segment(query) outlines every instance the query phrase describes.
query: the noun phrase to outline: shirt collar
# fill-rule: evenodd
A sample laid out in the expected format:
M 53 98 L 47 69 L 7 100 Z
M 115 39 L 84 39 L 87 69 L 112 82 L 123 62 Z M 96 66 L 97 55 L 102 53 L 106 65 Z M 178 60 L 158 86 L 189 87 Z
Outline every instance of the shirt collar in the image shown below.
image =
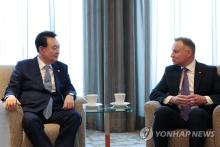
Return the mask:
M 37 56 L 37 58 L 40 69 L 41 71 L 45 66 L 46 64 L 41 60 L 39 56 Z M 49 66 L 52 68 L 51 63 Z
M 196 61 L 194 59 L 190 64 L 185 67 L 186 68 L 190 71 L 194 73 L 195 69 Z

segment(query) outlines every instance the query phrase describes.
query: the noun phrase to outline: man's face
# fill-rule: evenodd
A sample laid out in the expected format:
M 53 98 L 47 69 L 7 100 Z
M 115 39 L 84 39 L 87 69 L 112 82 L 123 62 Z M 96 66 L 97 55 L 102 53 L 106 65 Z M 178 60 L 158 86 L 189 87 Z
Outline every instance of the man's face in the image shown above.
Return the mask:
M 60 46 L 59 43 L 56 38 L 52 38 L 51 37 L 47 38 L 47 47 L 42 47 L 40 51 L 40 55 L 43 61 L 47 64 L 51 64 L 57 61 L 59 54 L 59 50 Z
M 189 64 L 192 60 L 192 52 L 190 48 L 184 45 L 182 41 L 176 41 L 173 46 L 172 51 L 171 57 L 174 64 L 176 65 L 185 66 Z

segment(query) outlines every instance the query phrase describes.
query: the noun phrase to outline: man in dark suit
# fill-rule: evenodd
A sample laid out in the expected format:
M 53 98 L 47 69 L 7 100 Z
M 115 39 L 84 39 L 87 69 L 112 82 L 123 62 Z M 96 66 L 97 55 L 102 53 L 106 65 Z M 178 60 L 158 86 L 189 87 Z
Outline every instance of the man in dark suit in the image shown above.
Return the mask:
M 4 100 L 5 100 L 6 107 L 10 112 L 16 109 L 17 105 L 21 105 L 23 109 L 24 114 L 22 122 L 23 127 L 26 134 L 30 140 L 34 147 L 51 147 L 53 146 L 44 131 L 43 125 L 47 123 L 57 123 L 61 126 L 59 135 L 55 143 L 55 147 L 73 147 L 76 133 L 81 123 L 81 115 L 74 110 L 74 101 L 76 97 L 76 92 L 71 82 L 69 77 L 67 65 L 61 62 L 57 61 L 59 55 L 60 49 L 60 45 L 56 38 L 56 33 L 49 31 L 45 31 L 38 34 L 35 41 L 36 48 L 39 55 L 33 59 L 29 59 L 18 62 L 13 73 L 12 74 L 10 82 L 5 94 Z
M 163 106 L 157 109 L 154 115 L 155 116 L 153 124 L 154 140 L 155 147 L 168 147 L 168 138 L 164 133 L 161 137 L 158 132 L 161 131 L 165 131 L 169 132 L 171 130 L 183 128 L 187 129 L 191 132 L 190 137 L 190 147 L 202 147 L 204 143 L 205 139 L 205 135 L 200 136 L 196 136 L 195 133 L 203 132 L 210 128 L 212 124 L 212 112 L 216 105 L 220 104 L 220 79 L 217 74 L 217 70 L 215 66 L 210 66 L 200 63 L 195 60 L 195 45 L 190 38 L 181 37 L 175 39 L 175 42 L 173 46 L 172 51 L 171 57 L 174 64 L 170 66 L 166 67 L 165 72 L 161 80 L 157 85 L 152 91 L 150 95 L 150 100 L 154 100 L 159 101 Z

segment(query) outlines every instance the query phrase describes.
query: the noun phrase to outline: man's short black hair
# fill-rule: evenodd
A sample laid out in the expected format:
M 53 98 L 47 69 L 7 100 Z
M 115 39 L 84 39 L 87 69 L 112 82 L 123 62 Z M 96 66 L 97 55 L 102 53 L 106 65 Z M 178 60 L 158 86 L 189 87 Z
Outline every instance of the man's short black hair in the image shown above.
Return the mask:
M 45 47 L 47 47 L 47 39 L 48 37 L 55 38 L 57 36 L 54 32 L 50 31 L 44 31 L 40 33 L 39 33 L 36 38 L 35 40 L 35 44 L 37 51 L 38 52 L 39 52 L 39 48 L 40 46 Z

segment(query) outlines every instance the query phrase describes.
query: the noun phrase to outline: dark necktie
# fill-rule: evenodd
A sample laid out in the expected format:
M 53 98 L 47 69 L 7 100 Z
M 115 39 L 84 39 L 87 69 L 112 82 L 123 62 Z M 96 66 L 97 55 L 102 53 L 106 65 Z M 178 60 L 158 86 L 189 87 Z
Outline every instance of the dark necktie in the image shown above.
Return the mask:
M 44 82 L 43 81 L 44 85 L 45 89 L 46 89 L 51 92 L 52 92 L 52 84 L 51 80 L 50 69 L 51 67 L 49 65 L 45 65 L 44 67 L 45 71 Z M 50 118 L 52 114 L 52 109 L 53 101 L 52 97 L 51 97 L 46 108 L 44 109 L 43 114 L 46 119 Z
M 183 68 L 183 78 L 181 92 L 182 95 L 188 95 L 190 94 L 189 87 L 189 82 L 187 73 L 188 69 L 187 68 Z M 191 109 L 191 107 L 189 106 L 181 106 L 180 109 L 180 114 L 182 118 L 186 121 L 188 120 L 188 116 Z

